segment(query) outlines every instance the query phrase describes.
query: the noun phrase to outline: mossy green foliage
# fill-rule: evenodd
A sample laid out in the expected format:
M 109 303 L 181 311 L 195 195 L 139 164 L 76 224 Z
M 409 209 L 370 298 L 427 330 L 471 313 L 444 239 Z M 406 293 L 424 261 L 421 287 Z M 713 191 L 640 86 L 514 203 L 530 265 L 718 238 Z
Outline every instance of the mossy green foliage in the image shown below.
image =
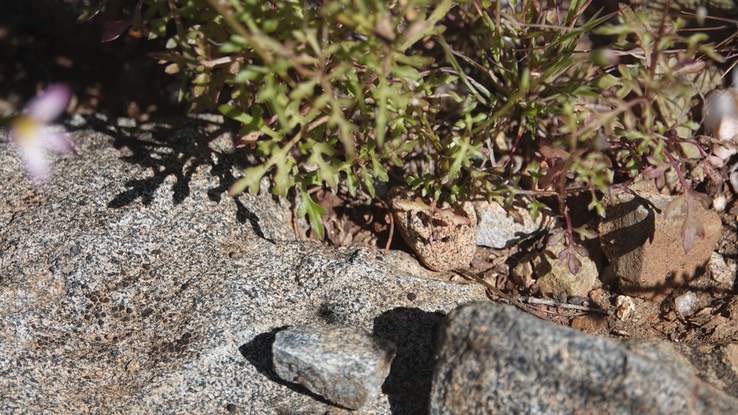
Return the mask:
M 375 196 L 377 183 L 388 182 L 394 171 L 431 204 L 481 198 L 510 203 L 519 195 L 526 195 L 534 215 L 549 198 L 564 220 L 564 232 L 554 239 L 565 238 L 571 271 L 578 269 L 576 257 L 587 253 L 575 240 L 592 232 L 572 227 L 566 201 L 572 194 L 591 193 L 590 208 L 604 215 L 602 197 L 613 184 L 630 181 L 645 171 L 653 177 L 672 169 L 679 173 L 686 196 L 691 185 L 681 175 L 678 146 L 691 141 L 699 125 L 689 117 L 701 89 L 686 78 L 700 57 L 717 56 L 703 44 L 703 34 L 684 37 L 677 32 L 683 23 L 666 17 L 654 23 L 652 16 L 623 7 L 616 15 L 602 16 L 587 9 L 591 1 L 547 2 L 520 1 L 340 0 L 329 1 L 195 0 L 184 1 L 144 0 L 139 12 L 150 37 L 166 37 L 168 51 L 157 54 L 169 73 L 184 73 L 182 96 L 194 110 L 217 110 L 241 123 L 239 145 L 252 149 L 258 159 L 231 188 L 231 194 L 258 191 L 263 178 L 268 176 L 271 192 L 282 196 L 294 191 L 300 201 L 298 213 L 307 217 L 316 236 L 323 238 L 322 207 L 311 198 L 311 189 L 321 186 Z M 593 51 L 585 41 L 593 32 L 610 38 L 611 44 Z

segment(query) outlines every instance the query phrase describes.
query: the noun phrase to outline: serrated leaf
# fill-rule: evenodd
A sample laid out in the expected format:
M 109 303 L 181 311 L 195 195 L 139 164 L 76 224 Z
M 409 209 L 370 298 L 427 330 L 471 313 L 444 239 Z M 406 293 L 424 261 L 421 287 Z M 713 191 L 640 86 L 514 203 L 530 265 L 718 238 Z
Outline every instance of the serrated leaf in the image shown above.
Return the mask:
M 573 231 L 579 235 L 581 239 L 592 239 L 598 237 L 597 233 L 590 229 L 585 228 L 587 227 L 581 226 L 583 227 L 574 228 Z
M 436 23 L 446 16 L 448 12 L 455 4 L 455 2 L 448 0 L 444 0 L 438 4 L 430 16 L 425 20 L 415 22 L 408 27 L 402 35 L 401 45 L 397 48 L 401 52 L 403 52 L 425 36 L 441 33 L 445 28 L 442 26 L 437 26 Z
M 590 211 L 594 209 L 601 218 L 606 218 L 606 210 L 603 202 L 595 197 L 594 195 L 591 202 L 588 205 L 588 210 Z
M 301 197 L 300 204 L 297 211 L 297 216 L 306 216 L 313 232 L 318 240 L 323 240 L 325 236 L 325 230 L 322 221 L 321 216 L 326 214 L 327 212 L 322 206 L 312 200 L 309 194 L 305 189 L 301 189 Z
M 272 193 L 276 195 L 282 196 L 286 195 L 287 191 L 294 183 L 293 177 L 290 174 L 292 168 L 294 164 L 294 159 L 288 156 L 286 162 L 282 163 L 276 163 L 276 172 L 274 175 Z
M 236 181 L 231 187 L 228 192 L 229 196 L 234 196 L 243 192 L 247 188 L 249 189 L 250 193 L 255 194 L 260 191 L 260 183 L 262 178 L 268 170 L 268 167 L 262 165 L 246 168 L 244 171 L 244 177 Z
M 290 98 L 295 101 L 300 101 L 310 96 L 312 96 L 316 85 L 317 85 L 318 79 L 311 79 L 313 80 L 308 80 L 297 85 L 297 87 L 290 92 Z

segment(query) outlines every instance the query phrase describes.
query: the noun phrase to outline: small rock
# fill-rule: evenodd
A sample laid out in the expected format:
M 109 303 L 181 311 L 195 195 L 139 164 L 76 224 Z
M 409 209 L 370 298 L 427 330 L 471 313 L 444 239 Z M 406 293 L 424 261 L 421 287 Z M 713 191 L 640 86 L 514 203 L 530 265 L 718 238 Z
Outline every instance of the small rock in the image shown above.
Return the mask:
M 713 205 L 714 209 L 718 212 L 723 212 L 727 206 L 728 201 L 727 200 L 726 196 L 722 194 L 720 194 L 713 199 Z
M 507 248 L 515 244 L 532 237 L 539 233 L 546 231 L 548 226 L 552 223 L 552 216 L 542 213 L 534 221 L 527 209 L 520 207 L 511 206 L 512 214 L 497 202 L 479 201 L 474 203 L 477 219 L 477 245 L 500 249 Z
M 586 334 L 536 318 L 511 306 L 487 302 L 465 304 L 451 312 L 442 325 L 431 393 L 430 414 L 565 414 L 569 413 L 636 414 L 734 414 L 738 400 L 697 376 L 685 357 L 674 363 L 673 354 L 677 353 L 669 343 L 661 342 L 657 348 L 650 344 L 626 343 Z
M 632 297 L 623 295 L 619 295 L 616 299 L 615 305 L 617 308 L 616 313 L 617 317 L 621 320 L 625 320 L 634 313 L 636 307 Z
M 612 306 L 610 300 L 610 296 L 608 292 L 601 288 L 593 290 L 589 292 L 588 296 L 591 301 L 593 305 L 603 310 L 609 310 Z
M 610 204 L 607 209 L 607 218 L 599 225 L 600 241 L 604 252 L 608 258 L 617 277 L 621 291 L 625 294 L 655 301 L 661 301 L 677 287 L 689 287 L 690 282 L 699 271 L 703 270 L 712 253 L 721 231 L 721 220 L 715 212 L 704 209 L 699 201 L 694 201 L 695 217 L 704 226 L 705 238 L 696 237 L 692 248 L 688 253 L 684 253 L 681 233 L 684 217 L 667 219 L 664 214 L 664 210 L 675 197 L 657 194 L 648 190 L 649 183 L 644 182 L 630 187 L 634 194 L 624 190 L 613 191 Z
M 734 264 L 728 265 L 725 261 L 722 255 L 716 252 L 712 252 L 708 266 L 711 277 L 711 288 L 717 291 L 725 292 L 729 292 L 733 289 L 736 273 L 736 265 Z
M 417 255 L 421 262 L 430 269 L 436 271 L 446 271 L 454 269 L 467 267 L 473 258 L 476 250 L 476 216 L 472 202 L 466 202 L 456 207 L 441 206 L 437 211 L 442 211 L 450 217 L 461 219 L 467 223 L 455 223 L 438 213 L 428 211 L 408 209 L 402 202 L 413 202 L 417 197 L 413 192 L 401 187 L 396 187 L 390 191 L 389 196 L 395 223 L 405 241 Z
M 688 316 L 692 314 L 697 298 L 696 293 L 690 291 L 678 296 L 674 299 L 675 307 L 676 311 L 680 313 L 683 316 Z
M 527 256 L 512 270 L 513 280 L 524 282 L 531 269 L 540 290 L 543 294 L 550 295 L 565 294 L 569 296 L 577 296 L 584 297 L 596 286 L 598 273 L 596 264 L 589 257 L 580 257 L 582 264 L 577 274 L 572 274 L 568 267 L 567 261 L 558 258 L 558 254 L 564 246 L 560 243 L 553 246 L 547 246 L 544 252 Z
M 275 371 L 284 380 L 301 384 L 310 390 L 341 406 L 351 409 L 364 409 L 371 405 L 380 393 L 382 384 L 389 373 L 391 364 L 396 352 L 395 346 L 386 340 L 376 337 L 361 329 L 348 326 L 308 326 L 288 330 L 277 333 L 272 349 Z
M 520 289 L 528 289 L 535 281 L 533 277 L 534 272 L 530 257 L 529 257 L 519 262 L 511 269 L 510 274 L 510 278 L 513 283 Z
M 607 327 L 607 321 L 601 316 L 593 314 L 584 314 L 574 318 L 571 323 L 572 327 L 578 330 L 589 333 L 601 333 L 606 331 Z
M 714 90 L 706 96 L 704 124 L 706 128 L 712 135 L 715 139 L 711 146 L 712 153 L 725 162 L 738 151 L 736 140 L 738 136 L 738 97 L 734 88 Z

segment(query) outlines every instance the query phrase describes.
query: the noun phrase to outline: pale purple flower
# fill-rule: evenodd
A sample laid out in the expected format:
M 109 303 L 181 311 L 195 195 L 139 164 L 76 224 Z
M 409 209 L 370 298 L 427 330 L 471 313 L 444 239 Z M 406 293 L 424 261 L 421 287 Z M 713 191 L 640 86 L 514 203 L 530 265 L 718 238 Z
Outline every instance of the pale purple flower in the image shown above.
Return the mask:
M 46 89 L 43 94 L 31 100 L 27 105 L 22 114 L 15 119 L 12 124 L 10 136 L 25 163 L 29 175 L 35 180 L 43 182 L 49 177 L 49 162 L 47 158 L 47 151 L 62 154 L 73 151 L 72 141 L 65 132 L 53 129 L 48 125 L 64 111 L 71 96 L 71 89 L 65 84 L 53 84 Z

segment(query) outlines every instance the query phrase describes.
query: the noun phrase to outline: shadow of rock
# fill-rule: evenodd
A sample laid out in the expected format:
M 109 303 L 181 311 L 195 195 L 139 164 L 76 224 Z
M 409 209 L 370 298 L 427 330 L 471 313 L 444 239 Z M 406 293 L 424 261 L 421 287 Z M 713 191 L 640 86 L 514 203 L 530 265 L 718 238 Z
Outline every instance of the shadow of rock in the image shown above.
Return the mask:
M 397 353 L 392 365 L 390 373 L 383 385 L 383 392 L 387 395 L 394 415 L 406 415 L 427 414 L 429 410 L 429 403 L 434 365 L 434 352 L 440 326 L 445 314 L 438 312 L 428 312 L 414 308 L 396 308 L 385 312 L 374 319 L 374 334 L 382 338 L 393 342 L 397 348 Z

